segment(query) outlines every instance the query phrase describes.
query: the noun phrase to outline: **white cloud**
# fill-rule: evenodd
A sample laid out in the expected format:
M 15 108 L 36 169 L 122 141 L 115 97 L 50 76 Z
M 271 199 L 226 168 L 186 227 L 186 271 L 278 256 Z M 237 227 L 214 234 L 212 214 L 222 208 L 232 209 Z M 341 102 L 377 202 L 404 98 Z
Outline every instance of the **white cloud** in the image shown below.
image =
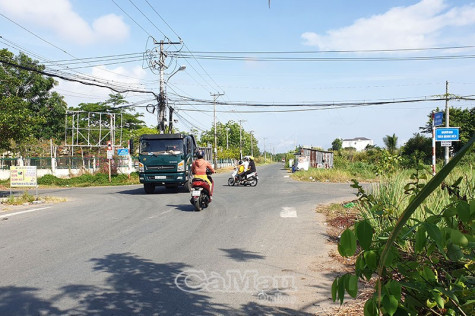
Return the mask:
M 41 27 L 51 30 L 60 36 L 72 42 L 84 45 L 104 41 L 108 42 L 121 41 L 128 37 L 130 32 L 128 26 L 123 22 L 122 17 L 112 14 L 102 16 L 93 21 L 92 26 L 74 11 L 69 0 L 43 0 L 39 1 L 33 0 L 0 0 L 0 9 L 7 15 L 13 19 L 17 19 L 23 23 L 27 21 Z
M 459 27 L 475 24 L 475 5 L 469 5 L 449 9 L 443 0 L 423 0 L 416 4 L 406 7 L 395 7 L 383 14 L 359 19 L 349 26 L 338 29 L 327 31 L 324 36 L 313 32 L 307 32 L 300 35 L 304 40 L 304 45 L 315 46 L 323 50 L 343 50 L 376 49 L 415 48 L 435 46 L 440 40 L 439 36 L 443 29 L 450 26 Z
M 120 41 L 127 37 L 129 33 L 129 27 L 123 22 L 122 17 L 117 16 L 113 14 L 109 14 L 96 19 L 93 23 L 93 29 L 96 33 L 98 38 L 109 39 L 109 40 Z

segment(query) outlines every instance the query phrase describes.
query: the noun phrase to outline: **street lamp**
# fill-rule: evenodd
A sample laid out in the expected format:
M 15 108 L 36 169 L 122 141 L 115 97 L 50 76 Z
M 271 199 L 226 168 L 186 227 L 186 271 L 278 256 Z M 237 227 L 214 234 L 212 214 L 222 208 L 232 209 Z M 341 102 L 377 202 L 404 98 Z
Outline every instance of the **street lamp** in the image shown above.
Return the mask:
M 186 65 L 183 65 L 181 66 L 173 73 L 168 77 L 167 82 L 171 79 L 170 78 L 180 71 L 184 70 L 186 69 Z
M 169 107 L 169 133 L 172 133 L 173 127 L 173 115 L 174 107 L 173 109 L 170 105 Z M 168 81 L 178 72 L 186 69 L 186 65 L 182 65 L 174 72 L 169 76 L 168 77 L 166 81 L 166 84 L 168 84 Z M 162 119 L 163 125 L 163 132 L 164 130 L 164 123 Z M 163 98 L 161 102 L 165 102 Z

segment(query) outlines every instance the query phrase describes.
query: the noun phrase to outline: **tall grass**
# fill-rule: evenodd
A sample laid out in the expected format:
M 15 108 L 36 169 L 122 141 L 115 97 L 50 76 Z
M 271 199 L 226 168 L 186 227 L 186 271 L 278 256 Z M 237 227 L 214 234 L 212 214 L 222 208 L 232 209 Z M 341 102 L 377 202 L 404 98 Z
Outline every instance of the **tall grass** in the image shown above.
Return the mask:
M 395 222 L 410 203 L 410 195 L 406 194 L 407 184 L 411 182 L 415 182 L 415 179 L 410 179 L 410 174 L 416 171 L 406 170 L 387 177 L 381 178 L 378 182 L 372 183 L 369 190 L 377 203 L 371 209 L 360 204 L 360 212 L 363 217 L 369 219 L 374 223 L 375 219 L 375 212 L 379 215 L 383 215 L 382 219 L 378 216 L 378 223 L 374 226 L 378 230 L 386 229 L 394 226 Z M 431 210 L 434 214 L 439 214 L 446 205 L 450 204 L 451 200 L 448 191 L 439 187 L 432 194 L 427 197 L 422 205 L 416 210 L 412 216 L 412 224 L 416 221 L 423 221 L 432 214 L 428 213 L 427 209 Z M 475 193 L 475 176 L 472 164 L 467 164 L 456 168 L 452 172 L 446 179 L 445 183 L 450 186 L 461 177 L 463 179 L 460 184 L 460 195 L 473 198 Z M 427 180 L 420 180 L 420 183 L 425 184 L 432 176 L 426 172 L 419 175 L 420 179 L 424 173 L 427 177 Z
M 353 179 L 356 179 L 361 182 L 369 181 L 373 181 L 378 178 L 374 171 L 372 165 L 364 162 L 335 165 L 334 169 L 323 169 L 311 168 L 307 171 L 298 171 L 292 174 L 292 178 L 301 181 L 332 182 L 349 182 Z

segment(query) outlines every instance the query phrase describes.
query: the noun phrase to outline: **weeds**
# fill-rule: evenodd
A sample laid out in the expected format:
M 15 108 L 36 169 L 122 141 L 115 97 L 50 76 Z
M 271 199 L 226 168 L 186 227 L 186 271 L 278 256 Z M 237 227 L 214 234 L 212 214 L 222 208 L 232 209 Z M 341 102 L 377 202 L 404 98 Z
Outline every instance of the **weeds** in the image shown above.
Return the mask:
M 347 292 L 352 298 L 357 296 L 359 279 L 370 281 L 374 274 L 378 274 L 374 294 L 366 301 L 363 315 L 472 315 L 475 310 L 475 236 L 475 203 L 473 188 L 473 173 L 465 173 L 467 166 L 454 170 L 457 165 L 473 144 L 475 138 L 473 137 L 460 152 L 435 176 L 426 183 L 427 176 L 422 168 L 417 168 L 406 184 L 390 180 L 379 183 L 379 187 L 372 193 L 366 192 L 356 179 L 352 186 L 357 189 L 363 218 L 342 233 L 338 246 L 338 250 L 341 256 L 350 257 L 356 256 L 355 273 L 347 273 L 335 279 L 332 285 L 332 298 L 343 303 Z
M 21 196 L 17 196 L 11 195 L 2 203 L 9 205 L 21 205 L 26 203 L 30 203 L 36 200 L 36 198 L 28 193 L 28 191 L 25 191 Z

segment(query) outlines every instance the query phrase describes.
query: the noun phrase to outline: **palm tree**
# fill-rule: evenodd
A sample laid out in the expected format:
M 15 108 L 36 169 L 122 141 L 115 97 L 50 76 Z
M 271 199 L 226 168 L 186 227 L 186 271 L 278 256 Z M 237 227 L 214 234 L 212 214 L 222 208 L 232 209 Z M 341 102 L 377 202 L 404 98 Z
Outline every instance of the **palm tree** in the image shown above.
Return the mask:
M 398 138 L 393 132 L 393 136 L 387 135 L 383 138 L 384 143 L 391 154 L 394 154 L 397 149 L 397 142 Z

